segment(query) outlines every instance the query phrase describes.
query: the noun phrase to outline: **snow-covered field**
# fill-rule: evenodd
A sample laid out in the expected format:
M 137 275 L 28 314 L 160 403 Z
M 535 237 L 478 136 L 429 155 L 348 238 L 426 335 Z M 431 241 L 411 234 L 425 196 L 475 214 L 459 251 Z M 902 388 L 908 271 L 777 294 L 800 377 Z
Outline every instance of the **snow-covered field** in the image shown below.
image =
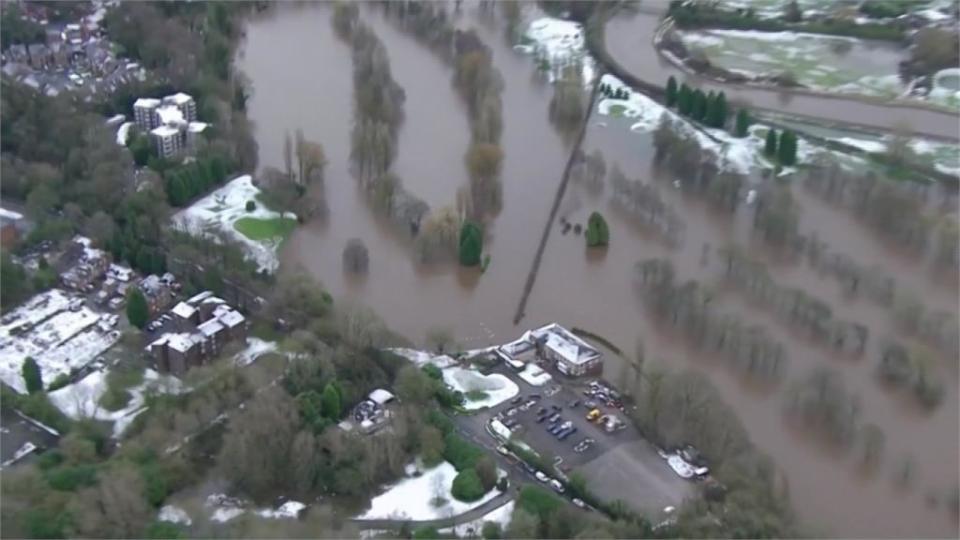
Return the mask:
M 444 383 L 465 394 L 472 391 L 480 391 L 486 394 L 485 398 L 477 400 L 466 399 L 462 407 L 468 410 L 473 410 L 492 407 L 516 396 L 519 392 L 518 386 L 503 374 L 497 374 L 483 375 L 477 371 L 456 367 L 450 367 L 443 370 Z
M 182 524 L 188 526 L 192 524 L 192 520 L 185 510 L 174 505 L 166 505 L 161 508 L 157 518 L 160 521 Z
M 75 311 L 70 310 L 70 302 L 80 299 L 57 288 L 35 296 L 22 306 L 5 314 L 0 322 L 0 379 L 20 393 L 24 393 L 26 389 L 22 376 L 22 364 L 26 357 L 32 357 L 40 367 L 44 383 L 49 384 L 62 374 L 68 375 L 72 370 L 85 366 L 120 339 L 118 331 L 101 332 L 95 325 L 103 316 L 84 306 Z
M 939 71 L 934 75 L 932 88 L 927 98 L 929 101 L 954 108 L 960 108 L 960 68 L 950 68 Z
M 712 29 L 683 32 L 679 35 L 689 50 L 700 49 L 714 65 L 754 76 L 790 72 L 798 82 L 811 89 L 858 94 L 897 97 L 907 89 L 898 76 L 898 62 L 906 57 L 904 50 L 894 44 L 870 43 L 855 38 L 785 31 L 775 32 Z
M 277 251 L 283 239 L 277 238 L 261 241 L 253 240 L 236 230 L 235 223 L 242 218 L 273 219 L 282 217 L 296 219 L 296 216 L 290 213 L 283 214 L 267 209 L 257 198 L 261 190 L 254 185 L 251 176 L 244 175 L 232 180 L 222 187 L 175 214 L 173 220 L 175 226 L 192 234 L 197 235 L 217 233 L 239 242 L 246 248 L 249 257 L 256 262 L 261 270 L 275 271 L 279 264 Z M 248 212 L 245 207 L 248 201 L 253 201 L 257 204 L 255 210 Z
M 535 56 L 540 64 L 546 67 L 551 83 L 559 77 L 564 67 L 577 64 L 581 66 L 584 84 L 590 85 L 596 73 L 594 61 L 586 52 L 584 30 L 580 23 L 549 17 L 542 17 L 531 22 L 523 35 L 521 44 L 517 45 L 516 49 Z
M 120 437 L 133 420 L 144 410 L 144 395 L 148 389 L 169 393 L 179 393 L 182 388 L 179 380 L 170 376 L 162 376 L 150 369 L 144 371 L 144 381 L 139 385 L 129 389 L 131 397 L 125 408 L 115 411 L 109 411 L 100 406 L 100 399 L 107 390 L 107 371 L 94 371 L 79 381 L 49 393 L 51 403 L 72 419 L 91 418 L 114 423 L 112 436 Z
M 494 488 L 480 499 L 469 503 L 456 500 L 451 494 L 452 484 L 458 472 L 449 462 L 443 462 L 433 468 L 425 471 L 419 476 L 408 476 L 388 488 L 385 492 L 371 500 L 371 508 L 359 516 L 358 519 L 393 519 L 426 520 L 445 518 L 461 514 L 479 506 L 496 497 L 499 492 Z M 438 501 L 443 504 L 435 505 Z
M 483 525 L 488 522 L 499 523 L 501 531 L 506 530 L 510 523 L 515 505 L 515 501 L 510 501 L 502 506 L 493 510 L 479 519 L 458 525 L 454 527 L 440 530 L 443 533 L 451 533 L 455 534 L 459 537 L 473 537 L 480 538 Z

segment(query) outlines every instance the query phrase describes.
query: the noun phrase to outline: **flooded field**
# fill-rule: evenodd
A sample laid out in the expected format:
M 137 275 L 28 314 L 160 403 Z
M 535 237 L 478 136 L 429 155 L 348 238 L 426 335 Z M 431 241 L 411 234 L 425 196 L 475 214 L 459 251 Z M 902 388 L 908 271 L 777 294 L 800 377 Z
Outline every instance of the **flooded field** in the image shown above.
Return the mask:
M 659 55 L 651 45 L 663 10 L 667 8 L 668 2 L 657 2 L 643 5 L 638 13 L 623 13 L 611 19 L 605 28 L 605 42 L 610 54 L 624 68 L 650 82 L 660 84 L 672 75 L 681 80 L 688 80 L 705 91 L 712 90 L 724 90 L 729 100 L 749 104 L 755 107 L 834 122 L 840 122 L 890 130 L 900 125 L 906 125 L 920 133 L 956 140 L 958 138 L 956 117 L 950 114 L 909 107 L 887 106 L 841 98 L 792 94 L 778 90 L 720 84 L 687 74 Z
M 611 246 L 603 253 L 588 252 L 582 235 L 552 231 L 523 322 L 515 327 L 511 321 L 569 151 L 547 118 L 551 86 L 537 75 L 531 58 L 514 50 L 499 25 L 482 21 L 472 5 L 465 5 L 457 27 L 475 27 L 503 75 L 503 209 L 489 224 L 485 250 L 492 258 L 485 274 L 451 265 L 418 265 L 410 241 L 374 214 L 348 170 L 352 114 L 352 65 L 348 46 L 335 37 L 325 6 L 288 6 L 272 9 L 249 24 L 238 64 L 254 84 L 248 113 L 256 124 L 261 166 L 281 166 L 284 132 L 298 129 L 324 145 L 328 161 L 325 186 L 330 218 L 298 227 L 281 254 L 284 267 L 302 265 L 342 301 L 359 301 L 372 307 L 390 327 L 418 343 L 432 326 L 449 326 L 466 348 L 513 340 L 525 329 L 554 321 L 599 333 L 630 354 L 639 335 L 644 339 L 648 361 L 704 371 L 740 416 L 757 446 L 771 454 L 787 476 L 791 498 L 802 520 L 813 532 L 846 536 L 945 536 L 957 530 L 943 497 L 957 480 L 958 426 L 957 367 L 941 360 L 933 368 L 946 387 L 943 402 L 933 413 L 924 413 L 898 394 L 882 389 L 875 377 L 882 337 L 899 335 L 887 311 L 865 299 L 850 300 L 843 296 L 837 281 L 800 264 L 782 262 L 754 239 L 750 206 L 733 215 L 721 214 L 673 187 L 673 178 L 652 166 L 652 135 L 630 131 L 630 119 L 593 115 L 583 151 L 601 150 L 609 172 L 615 162 L 627 177 L 656 185 L 665 203 L 675 209 L 685 226 L 682 243 L 671 249 L 612 206 L 609 181 L 599 195 L 572 181 L 559 215 L 582 225 L 591 211 L 602 210 L 611 228 Z M 632 287 L 634 263 L 645 258 L 670 257 L 680 278 L 716 283 L 724 272 L 717 250 L 730 242 L 750 247 L 750 257 L 765 261 L 778 284 L 798 287 L 828 303 L 837 318 L 858 321 L 871 329 L 867 349 L 861 358 L 838 357 L 795 333 L 737 293 L 727 290 L 717 297 L 721 309 L 764 328 L 788 350 L 783 383 L 763 386 L 743 379 L 721 361 L 685 345 L 680 337 L 659 327 L 642 306 Z M 360 15 L 386 45 L 394 78 L 407 92 L 395 170 L 407 188 L 436 208 L 454 205 L 455 190 L 466 181 L 463 154 L 470 139 L 466 112 L 451 85 L 452 71 L 428 49 L 368 7 Z M 849 389 L 860 396 L 863 421 L 877 423 L 887 436 L 883 465 L 875 475 L 861 475 L 851 456 L 817 444 L 807 433 L 786 425 L 781 412 L 785 386 L 816 366 L 835 366 Z M 881 265 L 904 288 L 916 291 L 926 305 L 956 313 L 956 288 L 934 282 L 912 257 L 885 244 L 842 209 L 825 205 L 798 185 L 791 191 L 802 209 L 799 229 L 805 234 L 815 231 L 830 247 L 866 265 Z M 798 98 L 782 103 L 774 92 L 745 90 L 736 97 L 801 114 L 831 115 L 833 106 L 857 123 L 885 122 L 897 114 L 870 114 L 876 107 L 852 102 Z M 673 70 L 660 64 L 642 29 L 616 20 L 608 29 L 608 41 L 634 50 L 651 80 L 665 79 Z M 341 268 L 341 252 L 349 238 L 361 238 L 370 250 L 370 272 L 364 279 L 347 278 Z M 912 487 L 902 490 L 893 484 L 897 465 L 909 456 L 915 467 Z M 933 114 L 933 129 L 955 130 L 956 120 Z M 627 372 L 612 360 L 605 368 L 605 375 L 615 382 Z M 908 111 L 915 122 L 924 115 Z M 711 246 L 704 261 L 704 244 Z
M 701 50 L 714 65 L 725 69 L 744 73 L 750 76 L 788 72 L 794 76 L 797 82 L 810 89 L 856 94 L 885 96 L 892 98 L 901 95 L 906 89 L 898 74 L 898 63 L 907 58 L 906 49 L 891 43 L 793 32 L 772 32 L 721 30 L 680 32 L 680 37 L 689 50 Z

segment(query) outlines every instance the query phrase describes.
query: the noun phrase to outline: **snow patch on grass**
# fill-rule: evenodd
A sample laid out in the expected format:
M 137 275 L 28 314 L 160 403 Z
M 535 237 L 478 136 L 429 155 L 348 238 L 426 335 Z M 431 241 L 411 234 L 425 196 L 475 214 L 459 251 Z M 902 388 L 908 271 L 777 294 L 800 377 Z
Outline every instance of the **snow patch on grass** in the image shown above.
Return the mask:
M 450 367 L 443 370 L 444 382 L 454 389 L 466 394 L 473 391 L 478 391 L 487 394 L 484 398 L 477 400 L 466 400 L 462 406 L 468 410 L 473 410 L 492 407 L 516 396 L 519 392 L 518 385 L 502 374 L 483 375 L 477 371 L 458 367 Z
M 256 262 L 260 270 L 275 271 L 279 265 L 277 250 L 285 238 L 277 237 L 261 240 L 254 240 L 238 231 L 235 226 L 237 221 L 243 218 L 252 218 L 266 220 L 281 218 L 297 219 L 295 215 L 288 213 L 283 214 L 268 209 L 257 201 L 261 190 L 254 185 L 251 175 L 244 175 L 232 180 L 222 187 L 175 214 L 173 218 L 174 225 L 178 228 L 194 235 L 222 234 L 244 246 L 249 257 Z M 248 213 L 246 207 L 247 201 L 256 201 L 256 208 Z
M 157 519 L 160 521 L 182 524 L 188 526 L 192 525 L 192 520 L 186 511 L 174 505 L 166 505 L 161 508 Z
M 48 394 L 51 403 L 69 417 L 76 420 L 88 418 L 114 423 L 113 436 L 119 438 L 136 416 L 145 410 L 144 403 L 144 395 L 149 389 L 178 393 L 181 389 L 180 381 L 168 375 L 162 376 L 150 368 L 144 371 L 144 380 L 141 384 L 129 389 L 131 398 L 125 407 L 116 411 L 108 411 L 100 405 L 101 398 L 107 390 L 107 379 L 108 371 L 94 371 L 79 381 Z
M 397 355 L 407 359 L 419 367 L 423 367 L 424 365 L 431 364 L 441 369 L 457 365 L 457 361 L 446 355 L 436 355 L 427 351 L 405 348 L 391 348 L 386 350 Z
M 268 342 L 258 338 L 252 337 L 247 337 L 247 348 L 236 355 L 234 361 L 236 366 L 246 366 L 251 364 L 264 354 L 277 351 L 279 346 L 274 342 Z
M 385 492 L 371 499 L 371 508 L 356 518 L 365 520 L 386 519 L 431 520 L 459 515 L 479 506 L 496 497 L 499 493 L 496 488 L 492 489 L 481 498 L 473 502 L 464 502 L 456 500 L 451 494 L 452 484 L 458 472 L 449 462 L 443 462 L 433 468 L 425 471 L 419 476 L 405 478 L 387 488 Z M 433 503 L 442 498 L 444 503 L 436 507 Z

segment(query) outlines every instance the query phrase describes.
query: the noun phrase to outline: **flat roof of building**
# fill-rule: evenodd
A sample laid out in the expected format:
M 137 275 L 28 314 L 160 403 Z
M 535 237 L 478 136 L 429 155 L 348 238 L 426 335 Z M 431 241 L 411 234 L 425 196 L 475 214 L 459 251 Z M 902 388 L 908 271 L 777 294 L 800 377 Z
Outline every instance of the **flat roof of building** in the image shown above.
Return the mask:
M 153 98 L 139 98 L 134 102 L 134 107 L 147 108 L 155 108 L 161 106 L 161 100 Z
M 151 130 L 152 134 L 159 137 L 166 137 L 175 136 L 179 134 L 179 130 L 173 127 L 165 125 L 163 125 Z

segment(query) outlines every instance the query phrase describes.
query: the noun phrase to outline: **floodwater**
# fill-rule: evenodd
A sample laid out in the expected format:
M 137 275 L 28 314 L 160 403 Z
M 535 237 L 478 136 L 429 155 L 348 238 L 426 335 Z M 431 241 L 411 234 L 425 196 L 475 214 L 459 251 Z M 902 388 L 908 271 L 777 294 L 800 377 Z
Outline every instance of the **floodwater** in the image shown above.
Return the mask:
M 660 55 L 652 46 L 652 40 L 658 26 L 662 12 L 667 8 L 668 1 L 646 3 L 635 13 L 621 13 L 609 21 L 605 30 L 605 42 L 609 53 L 622 67 L 645 81 L 661 85 L 672 75 L 681 81 L 687 81 L 704 90 L 724 90 L 729 100 L 749 104 L 753 107 L 823 120 L 891 130 L 903 125 L 918 133 L 955 140 L 960 136 L 957 115 L 914 107 L 888 106 L 865 102 L 839 96 L 834 97 L 794 94 L 777 90 L 717 83 L 708 79 L 688 74 Z
M 956 534 L 956 523 L 944 506 L 943 495 L 955 485 L 958 472 L 958 411 L 956 369 L 936 366 L 947 388 L 943 404 L 932 415 L 919 412 L 901 396 L 883 390 L 874 379 L 881 336 L 896 334 L 885 311 L 866 300 L 849 301 L 841 296 L 836 280 L 818 275 L 804 265 L 783 264 L 758 247 L 751 255 L 768 261 L 778 283 L 800 287 L 831 304 L 836 316 L 870 326 L 869 348 L 861 359 L 840 358 L 796 336 L 766 313 L 743 303 L 735 292 L 722 296 L 719 307 L 765 327 L 789 349 L 785 384 L 768 389 L 749 383 L 726 367 L 723 361 L 685 347 L 677 337 L 656 328 L 634 296 L 631 283 L 633 263 L 642 258 L 670 256 L 680 277 L 710 281 L 721 274 L 718 260 L 701 266 L 702 245 L 708 242 L 714 250 L 732 241 L 752 246 L 749 209 L 734 216 L 720 215 L 671 187 L 670 178 L 651 168 L 650 135 L 629 132 L 627 120 L 593 116 L 583 150 L 601 149 L 610 168 L 615 161 L 629 177 L 657 183 L 665 200 L 678 211 L 686 225 L 685 242 L 671 251 L 609 207 L 610 187 L 596 197 L 572 182 L 561 208 L 570 221 L 584 223 L 590 210 L 603 210 L 611 228 L 611 246 L 604 254 L 587 253 L 582 236 L 553 229 L 524 320 L 516 327 L 511 322 L 569 150 L 547 120 L 550 87 L 535 75 L 532 60 L 512 50 L 499 27 L 478 23 L 472 6 L 465 6 L 459 27 L 475 26 L 504 77 L 503 210 L 488 226 L 486 249 L 492 260 L 485 274 L 448 265 L 421 266 L 415 262 L 410 242 L 373 214 L 348 171 L 349 135 L 352 122 L 352 68 L 348 46 L 333 35 L 328 8 L 285 5 L 251 21 L 238 63 L 255 85 L 248 112 L 255 122 L 262 166 L 282 165 L 283 131 L 302 128 L 307 138 L 323 143 L 328 159 L 325 188 L 331 214 L 325 223 L 312 222 L 298 228 L 281 253 L 285 267 L 303 265 L 342 301 L 356 300 L 372 307 L 390 327 L 418 343 L 431 326 L 448 326 L 466 348 L 513 340 L 526 328 L 554 321 L 595 331 L 630 353 L 638 336 L 643 336 L 649 360 L 706 373 L 741 417 L 756 445 L 773 456 L 788 478 L 791 497 L 803 523 L 814 531 L 843 536 L 944 536 Z M 372 8 L 360 12 L 386 45 L 395 79 L 406 89 L 406 121 L 400 135 L 395 169 L 408 187 L 435 207 L 453 204 L 453 193 L 465 180 L 462 156 L 469 139 L 465 111 L 450 84 L 451 73 L 430 51 L 380 17 Z M 863 403 L 863 420 L 879 424 L 888 439 L 883 466 L 875 476 L 861 476 L 851 457 L 817 446 L 808 435 L 786 426 L 781 415 L 782 388 L 817 365 L 834 365 Z M 793 191 L 802 207 L 801 232 L 817 232 L 833 251 L 844 251 L 863 264 L 880 264 L 897 278 L 898 285 L 918 291 L 926 304 L 957 312 L 955 289 L 932 282 L 910 257 L 884 244 L 842 210 L 827 207 L 801 189 Z M 347 279 L 341 269 L 341 252 L 348 238 L 360 237 L 370 249 L 370 273 L 364 280 Z M 912 490 L 900 491 L 893 484 L 895 465 L 906 455 L 912 456 L 916 473 Z M 604 372 L 615 381 L 624 370 L 611 359 Z M 942 500 L 935 508 L 925 499 L 932 492 Z

